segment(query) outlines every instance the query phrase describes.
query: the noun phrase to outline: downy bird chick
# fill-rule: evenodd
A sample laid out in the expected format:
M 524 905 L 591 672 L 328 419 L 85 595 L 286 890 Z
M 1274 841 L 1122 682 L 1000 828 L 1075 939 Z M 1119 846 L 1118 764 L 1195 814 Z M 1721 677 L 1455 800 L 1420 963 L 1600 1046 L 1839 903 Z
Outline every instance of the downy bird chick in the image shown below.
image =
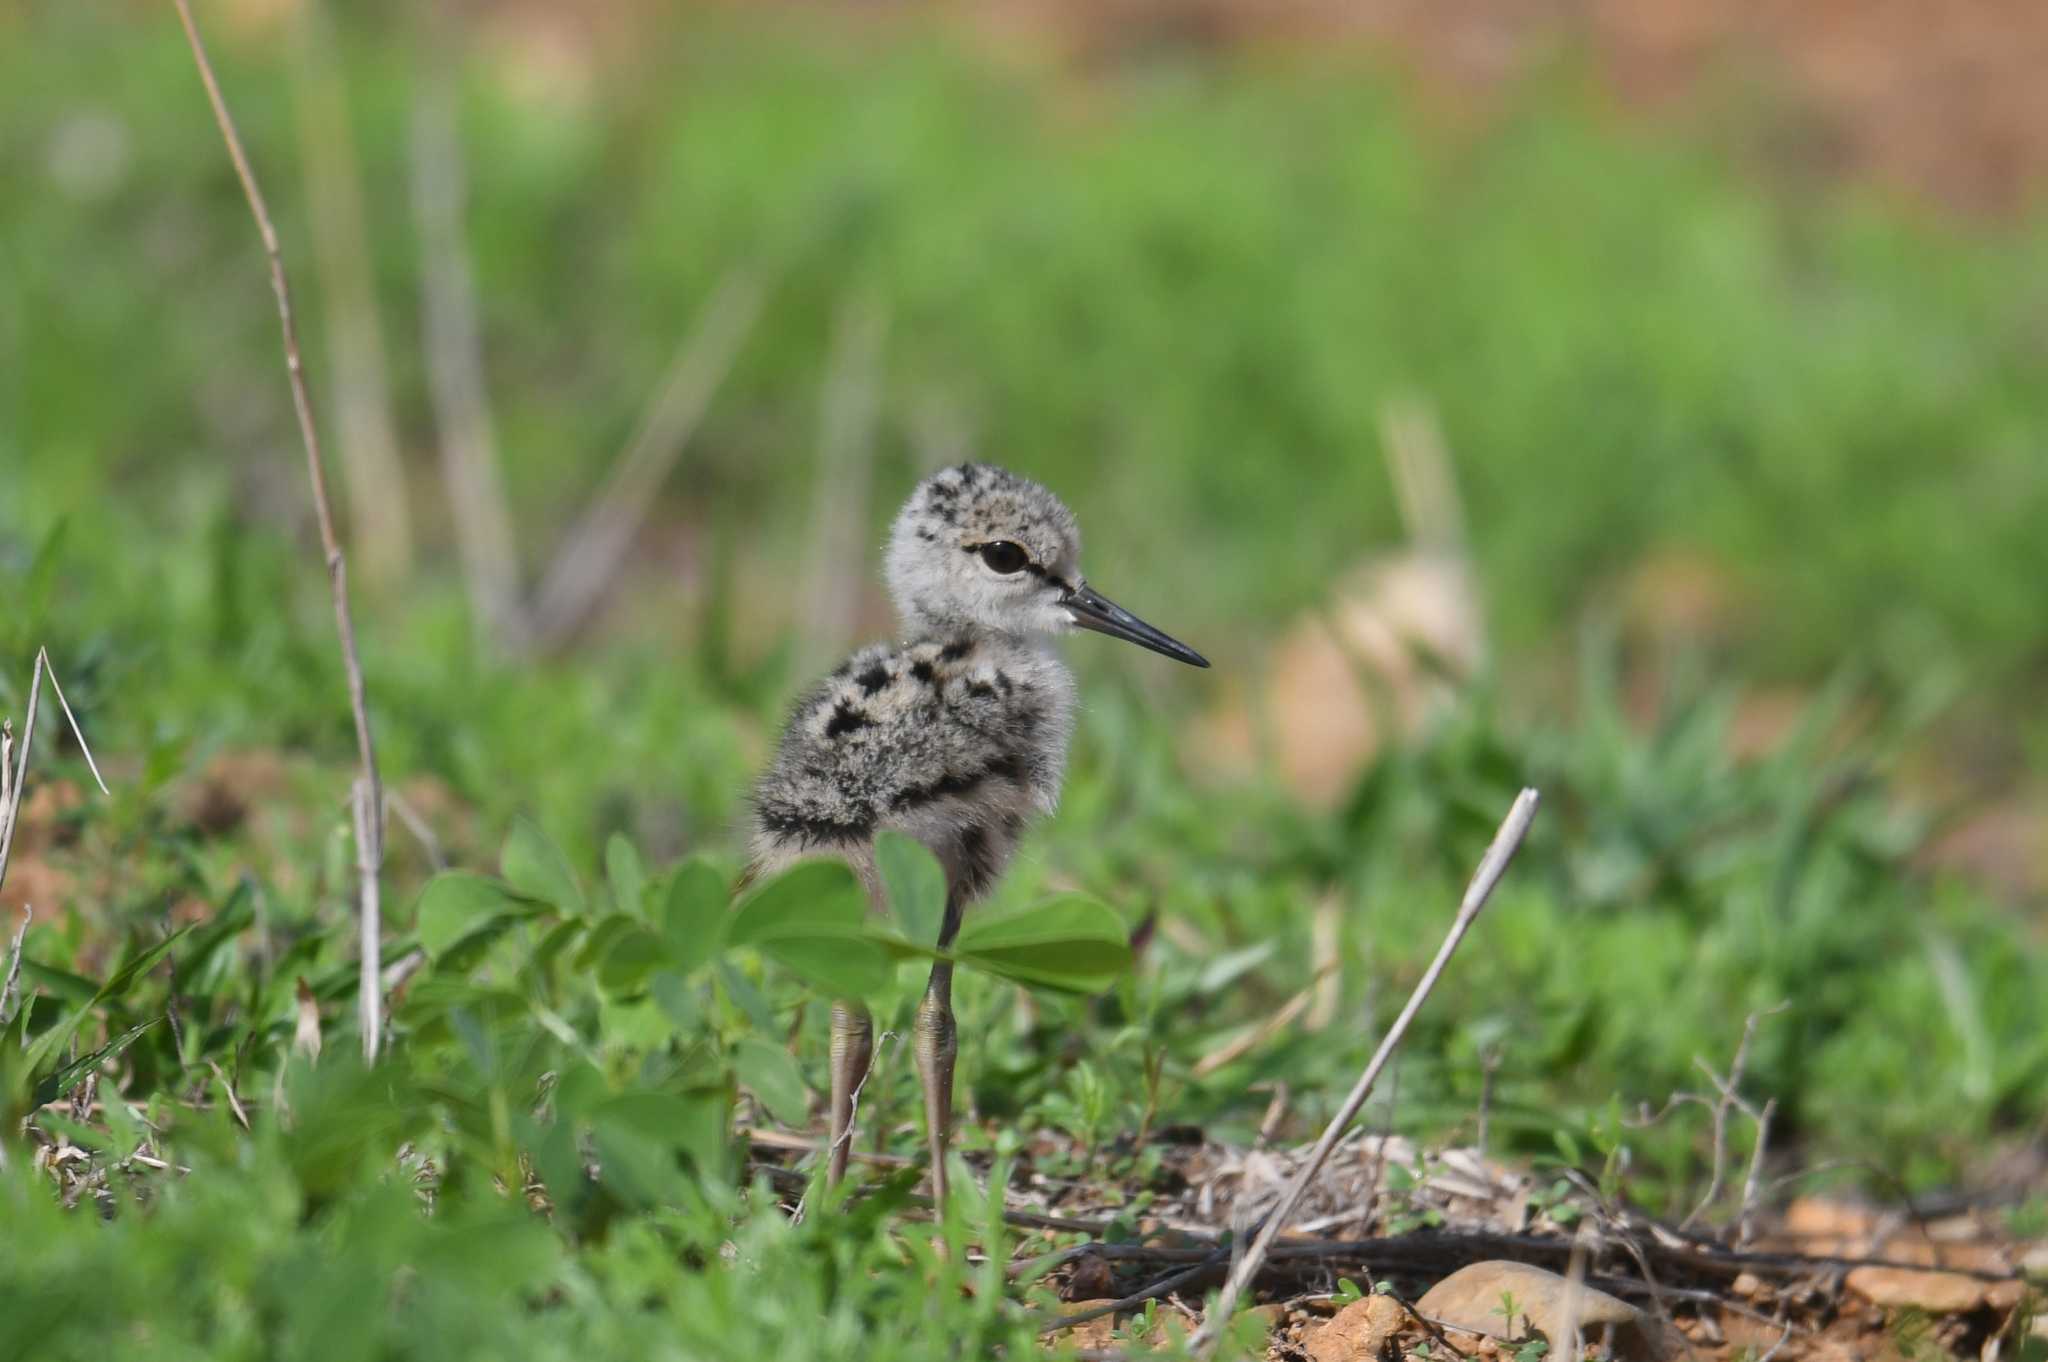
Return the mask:
M 1053 647 L 1056 637 L 1080 628 L 1121 638 L 1193 666 L 1209 666 L 1200 655 L 1101 596 L 1079 574 L 1080 528 L 1071 512 L 1042 485 L 999 468 L 969 463 L 940 471 L 919 484 L 894 523 L 886 551 L 886 578 L 903 627 L 903 641 L 859 650 L 796 705 L 774 759 L 754 790 L 749 876 L 769 874 L 809 855 L 836 855 L 849 862 L 878 908 L 882 902 L 872 843 L 879 829 L 898 829 L 929 848 L 945 870 L 949 891 L 937 946 L 950 947 L 966 907 L 985 894 L 1006 867 L 1031 819 L 1056 807 L 1073 723 L 1076 683 Z M 925 1100 L 934 1197 L 944 1199 L 956 1038 L 951 1002 L 951 964 L 936 963 L 917 1015 L 916 1051 Z M 853 1099 L 872 1057 L 872 1020 L 859 1003 L 839 1001 L 832 1013 L 830 1178 L 842 1178 L 850 1149 Z

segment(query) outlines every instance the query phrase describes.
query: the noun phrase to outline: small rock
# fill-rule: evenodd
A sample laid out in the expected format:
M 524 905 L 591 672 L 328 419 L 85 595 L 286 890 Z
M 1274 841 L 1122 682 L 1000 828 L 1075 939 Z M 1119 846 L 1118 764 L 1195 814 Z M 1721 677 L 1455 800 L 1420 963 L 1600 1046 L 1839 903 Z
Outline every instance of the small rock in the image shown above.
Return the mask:
M 1985 1303 L 1986 1283 L 1954 1273 L 1868 1266 L 1851 1269 L 1845 1280 L 1848 1288 L 1872 1303 L 1888 1309 L 1913 1308 L 1932 1314 L 1964 1313 L 1978 1308 Z
M 1991 1309 L 2003 1312 L 2014 1310 L 2027 1296 L 2027 1284 L 2022 1280 L 2008 1279 L 1985 1284 L 1985 1304 Z
M 1753 1299 L 1763 1292 L 1763 1282 L 1754 1274 L 1746 1271 L 1739 1274 L 1730 1285 L 1731 1294 L 1747 1299 Z
M 1376 1362 L 1387 1343 L 1408 1321 L 1407 1310 L 1390 1296 L 1372 1295 L 1353 1301 L 1309 1335 L 1304 1348 L 1311 1362 Z
M 1416 1304 L 1418 1313 L 1436 1320 L 1492 1334 L 1519 1333 L 1525 1328 L 1542 1335 L 1556 1350 L 1569 1334 L 1568 1308 L 1574 1287 L 1567 1277 L 1525 1264 L 1496 1260 L 1471 1264 L 1437 1283 Z M 1627 1347 L 1629 1356 L 1655 1356 L 1660 1350 L 1653 1343 L 1642 1316 L 1635 1308 L 1613 1296 L 1581 1284 L 1576 1287 L 1576 1315 L 1581 1336 L 1595 1338 L 1604 1326 L 1616 1327 L 1617 1343 Z M 1510 1324 L 1501 1313 L 1504 1293 L 1514 1297 L 1515 1318 Z

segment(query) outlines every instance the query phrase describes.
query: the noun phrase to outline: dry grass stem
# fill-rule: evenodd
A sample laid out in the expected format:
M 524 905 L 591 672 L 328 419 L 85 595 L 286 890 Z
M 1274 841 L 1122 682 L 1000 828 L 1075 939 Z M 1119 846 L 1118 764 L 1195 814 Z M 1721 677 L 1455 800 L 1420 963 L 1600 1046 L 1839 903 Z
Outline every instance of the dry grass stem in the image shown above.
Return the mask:
M 819 447 L 810 517 L 800 637 L 805 640 L 807 669 L 843 652 L 851 644 L 858 617 L 860 577 L 847 569 L 863 560 L 873 466 L 874 434 L 880 410 L 881 371 L 888 320 L 887 310 L 866 293 L 854 293 L 839 304 L 820 400 Z
M 441 45 L 412 108 L 412 195 L 422 252 L 424 354 L 439 440 L 442 474 L 477 634 L 490 648 L 518 655 L 530 644 L 529 622 L 521 598 L 513 524 L 502 479 L 487 390 L 473 274 L 464 235 L 465 177 L 451 70 L 454 57 Z
M 30 758 L 43 678 L 47 675 L 61 709 L 102 794 L 109 793 L 78 722 L 63 693 L 46 648 L 39 648 L 33 668 L 22 734 L 16 754 L 11 724 L 0 720 L 0 886 L 4 886 L 11 846 L 21 804 L 25 796 L 27 771 Z
M 1657 1124 L 1682 1105 L 1698 1105 L 1711 1114 L 1710 1182 L 1697 1204 L 1677 1226 L 1681 1233 L 1690 1232 L 1719 1198 L 1726 1182 L 1728 1117 L 1737 1111 L 1749 1118 L 1758 1130 L 1745 1182 L 1738 1226 L 1739 1243 L 1747 1245 L 1756 1204 L 1761 1194 L 1761 1169 L 1766 1150 L 1769 1123 L 1775 1112 L 1775 1098 L 1760 1108 L 1741 1096 L 1738 1090 L 1759 1023 L 1790 1008 L 1789 1000 L 1748 1016 L 1725 1079 L 1699 1055 L 1694 1061 L 1716 1090 L 1713 1098 L 1693 1092 L 1675 1092 L 1655 1114 L 1642 1114 L 1631 1123 L 1640 1128 Z
M 660 486 L 709 407 L 758 316 L 766 295 L 765 285 L 750 272 L 729 274 L 706 304 L 691 333 L 679 349 L 658 396 L 602 488 L 573 527 L 542 584 L 533 618 L 534 635 L 543 646 L 559 645 L 575 633 L 610 586 Z
M 1207 1077 L 1257 1049 L 1288 1026 L 1308 1008 L 1316 993 L 1317 983 L 1312 982 L 1311 986 L 1296 993 L 1264 1021 L 1201 1056 L 1191 1068 L 1191 1076 L 1198 1080 Z M 1335 968 L 1331 966 L 1318 972 L 1318 982 Z
M 1303 1194 L 1361 1107 L 1463 939 L 1486 904 L 1526 834 L 1540 801 L 1535 789 L 1524 789 L 1514 802 L 1470 882 L 1458 912 L 1438 952 L 1358 1080 L 1287 1189 L 1269 1213 L 1247 1252 L 1238 1260 L 1190 1346 L 1198 1357 L 1208 1357 L 1220 1342 L 1240 1296 L 1256 1276 Z
M 409 574 L 413 552 L 412 528 L 367 239 L 360 164 L 350 126 L 346 92 L 326 0 L 308 0 L 294 7 L 292 81 L 314 253 L 334 374 L 331 396 L 340 434 L 339 449 L 359 567 L 373 583 L 396 584 Z
M 381 1033 L 379 978 L 383 796 L 350 606 L 345 557 L 334 526 L 318 434 L 298 340 L 290 289 L 276 231 L 195 23 L 188 0 L 173 0 L 217 125 L 263 243 L 278 309 L 289 386 L 306 458 L 308 475 L 328 573 L 358 750 L 360 810 L 356 819 L 361 971 L 360 1021 L 365 1057 L 374 1061 Z
M 1431 551 L 1463 553 L 1464 517 L 1447 443 L 1432 405 L 1415 395 L 1387 399 L 1380 408 L 1379 419 L 1382 446 L 1403 523 L 1414 546 Z

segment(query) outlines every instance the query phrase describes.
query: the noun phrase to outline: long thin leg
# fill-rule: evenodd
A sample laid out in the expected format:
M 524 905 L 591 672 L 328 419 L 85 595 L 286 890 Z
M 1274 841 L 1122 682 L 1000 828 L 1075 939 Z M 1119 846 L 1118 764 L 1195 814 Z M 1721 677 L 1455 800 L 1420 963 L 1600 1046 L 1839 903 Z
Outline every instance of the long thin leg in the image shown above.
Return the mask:
M 942 1215 L 947 1194 L 946 1158 L 952 1120 L 952 1099 L 957 1040 L 955 1020 L 951 1002 L 952 964 L 942 961 L 933 965 L 927 989 L 917 1011 L 915 1028 L 916 1056 L 924 1095 L 931 1164 L 931 1184 L 935 1213 Z M 965 904 L 956 896 L 949 896 L 937 944 L 940 951 L 950 947 L 959 929 Z
M 837 1185 L 845 1174 L 853 1136 L 854 1099 L 868 1071 L 872 1057 L 873 1023 L 868 1008 L 857 1002 L 835 1001 L 831 1014 L 830 1067 L 831 1089 L 831 1139 L 828 1156 L 828 1184 Z

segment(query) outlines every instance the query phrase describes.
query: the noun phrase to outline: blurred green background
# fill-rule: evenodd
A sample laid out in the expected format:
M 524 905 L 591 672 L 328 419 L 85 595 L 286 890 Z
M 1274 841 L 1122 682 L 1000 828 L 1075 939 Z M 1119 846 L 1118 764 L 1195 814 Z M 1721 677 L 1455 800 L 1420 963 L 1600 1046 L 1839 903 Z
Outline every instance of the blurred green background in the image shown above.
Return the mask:
M 891 626 L 873 577 L 885 522 L 921 470 L 966 456 L 998 461 L 1050 483 L 1081 515 L 1091 578 L 1216 661 L 1202 676 L 1077 643 L 1089 699 L 1070 804 L 1018 872 L 1022 886 L 1077 882 L 1162 929 L 1157 968 L 1183 971 L 1192 1055 L 1292 995 L 1316 970 L 1312 903 L 1342 901 L 1343 1031 L 1361 1038 L 1433 941 L 1451 892 L 1517 782 L 1537 778 L 1553 798 L 1524 880 L 1405 1090 L 1404 1123 L 1449 1129 L 1501 1036 L 1530 1036 L 1501 1077 L 1527 1147 L 1610 1102 L 1660 1101 L 1702 1052 L 1726 1060 L 1746 1010 L 1797 994 L 1797 1019 L 1764 1036 L 1753 1073 L 1786 1103 L 1786 1141 L 1877 1158 L 1924 1184 L 1987 1176 L 1988 1151 L 2040 1147 L 2048 1075 L 2041 934 L 2048 873 L 2048 235 L 2037 153 L 2006 125 L 1981 129 L 1975 87 L 1879 67 L 1923 103 L 1842 96 L 1825 59 L 1890 43 L 1885 30 L 1694 36 L 1682 55 L 1597 20 L 1339 18 L 1311 5 L 985 5 L 950 17 L 911 7 L 237 3 L 199 7 L 283 240 L 350 561 L 374 717 L 390 782 L 457 863 L 485 861 L 513 813 L 534 812 L 583 866 L 621 829 L 655 857 L 731 847 L 741 795 L 805 669 Z M 90 963 L 107 933 L 211 903 L 245 870 L 299 923 L 345 923 L 348 719 L 262 256 L 168 4 L 26 1 L 0 11 L 0 706 L 18 713 L 35 647 L 47 644 L 118 788 L 112 805 L 47 810 L 40 941 Z M 1426 668 L 1386 681 L 1404 718 L 1310 791 L 1273 751 L 1320 742 L 1320 711 L 1260 707 L 1291 680 L 1289 640 L 1346 610 L 1439 617 L 1353 574 L 1442 529 L 1400 507 L 1401 430 L 1453 489 L 1473 615 L 1433 706 Z M 518 601 L 528 603 L 721 289 L 759 290 L 731 357 L 594 603 L 537 644 L 493 632 L 465 579 L 446 449 L 467 439 L 502 476 Z M 1246 1075 L 1295 1075 L 1305 1132 L 1365 1043 L 1324 1036 L 1188 1084 L 1174 1116 L 1247 1133 Z M 430 857 L 394 827 L 390 895 L 398 931 Z M 984 1111 L 1037 1100 L 993 1055 L 977 1072 Z M 1940 155 L 1889 134 L 1928 121 Z M 1357 729 L 1373 684 L 1328 720 Z

